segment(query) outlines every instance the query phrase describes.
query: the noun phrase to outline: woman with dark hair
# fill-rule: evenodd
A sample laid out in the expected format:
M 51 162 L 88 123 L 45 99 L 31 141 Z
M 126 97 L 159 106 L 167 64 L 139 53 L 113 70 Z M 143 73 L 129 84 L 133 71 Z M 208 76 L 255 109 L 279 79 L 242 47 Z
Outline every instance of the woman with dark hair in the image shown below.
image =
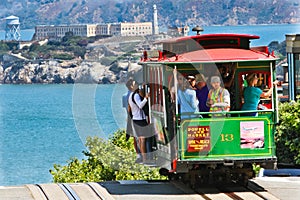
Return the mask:
M 248 85 L 244 90 L 243 94 L 244 98 L 244 103 L 242 106 L 242 111 L 251 110 L 257 110 L 258 105 L 260 100 L 260 98 L 265 98 L 269 97 L 272 93 L 273 88 L 273 84 L 277 84 L 278 82 L 276 79 L 275 83 L 274 81 L 270 88 L 267 92 L 263 92 L 260 88 L 256 87 L 258 80 L 257 74 L 253 73 L 248 75 L 247 74 L 246 80 Z M 251 112 L 253 113 L 247 113 L 243 115 L 250 116 L 257 116 L 257 112 Z
M 145 133 L 146 128 L 148 124 L 146 117 L 147 117 L 142 108 L 143 108 L 148 101 L 149 94 L 147 92 L 145 95 L 142 100 L 139 93 L 138 83 L 134 82 L 132 87 L 132 91 L 134 91 L 129 96 L 128 101 L 130 109 L 132 115 L 134 136 L 138 139 L 137 145 L 142 157 L 137 160 L 136 162 L 146 162 L 147 158 L 146 157 L 146 137 L 149 136 Z

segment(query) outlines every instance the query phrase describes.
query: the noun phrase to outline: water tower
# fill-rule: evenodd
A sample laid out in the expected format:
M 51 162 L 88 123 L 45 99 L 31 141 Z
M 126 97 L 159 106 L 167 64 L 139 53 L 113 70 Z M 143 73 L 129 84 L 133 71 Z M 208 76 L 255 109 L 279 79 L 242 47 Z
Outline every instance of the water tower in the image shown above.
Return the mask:
M 6 23 L 6 29 L 5 40 L 12 40 L 19 41 L 21 37 L 20 30 L 20 25 L 19 18 L 15 16 L 10 16 L 6 18 L 5 17 Z

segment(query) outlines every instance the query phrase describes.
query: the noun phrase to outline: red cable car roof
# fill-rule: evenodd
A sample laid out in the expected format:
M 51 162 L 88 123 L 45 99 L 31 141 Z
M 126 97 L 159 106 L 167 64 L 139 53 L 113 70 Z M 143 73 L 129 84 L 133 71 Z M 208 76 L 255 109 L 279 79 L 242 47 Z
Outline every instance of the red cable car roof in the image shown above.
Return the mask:
M 251 39 L 259 39 L 260 37 L 256 35 L 245 34 L 225 33 L 217 33 L 215 34 L 206 34 L 189 36 L 174 38 L 159 41 L 156 43 L 169 44 L 171 45 L 165 45 L 167 52 L 169 47 L 171 54 L 174 46 L 175 51 L 178 43 L 178 49 L 182 48 L 181 50 L 186 51 L 176 55 L 164 56 L 162 51 L 159 57 L 152 58 L 149 58 L 146 53 L 141 63 L 153 62 L 160 63 L 206 63 L 229 62 L 258 61 L 271 61 L 279 59 L 272 54 L 270 54 L 266 46 L 249 48 L 249 44 Z M 205 49 L 193 50 L 193 44 L 190 51 L 187 47 L 191 43 L 184 43 L 189 40 L 194 40 L 201 44 L 203 40 L 204 48 Z M 211 41 L 220 39 L 226 41 L 224 40 L 239 39 L 243 39 L 242 45 L 241 47 L 240 40 L 237 40 L 238 43 L 220 43 L 205 44 L 205 41 Z M 184 42 L 182 47 L 182 43 L 180 42 Z
M 206 63 L 227 62 L 231 62 L 254 61 L 266 61 L 275 60 L 279 59 L 275 56 L 264 52 L 253 50 L 229 48 L 220 48 L 216 49 L 211 49 L 199 50 L 185 53 L 177 55 L 172 57 L 159 60 L 160 59 L 151 59 L 150 57 L 150 61 L 156 61 L 159 63 L 170 63 L 168 62 L 177 63 L 188 63 L 192 62 L 197 63 Z
M 198 40 L 203 40 L 211 38 L 218 38 L 223 37 L 232 38 L 230 37 L 234 38 L 238 37 L 239 38 L 245 38 L 250 40 L 251 39 L 259 39 L 260 37 L 256 35 L 247 34 L 243 34 L 227 33 L 218 33 L 214 34 L 205 34 L 189 36 L 180 37 L 167 39 L 166 40 L 162 40 L 155 42 L 156 44 L 165 43 L 174 43 L 191 39 L 196 39 L 194 40 L 200 39 Z

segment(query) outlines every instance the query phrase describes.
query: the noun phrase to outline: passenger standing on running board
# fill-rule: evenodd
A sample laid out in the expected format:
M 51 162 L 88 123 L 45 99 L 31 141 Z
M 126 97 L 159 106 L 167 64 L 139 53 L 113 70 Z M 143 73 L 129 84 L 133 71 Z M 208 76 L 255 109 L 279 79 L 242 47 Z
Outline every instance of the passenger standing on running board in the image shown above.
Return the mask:
M 148 101 L 149 94 L 147 92 L 142 100 L 141 97 L 140 98 L 138 85 L 135 81 L 133 88 L 134 92 L 130 94 L 128 101 L 131 109 L 133 124 L 134 130 L 134 134 L 138 139 L 138 145 L 137 145 L 140 150 L 142 156 L 142 160 L 137 160 L 137 162 L 146 162 L 146 141 L 147 133 L 144 133 L 147 128 L 146 127 L 148 124 L 147 120 L 146 115 L 142 109 Z
M 122 104 L 125 109 L 126 109 L 127 113 L 127 117 L 126 132 L 126 140 L 130 139 L 129 138 L 129 137 L 133 137 L 134 141 L 134 147 L 137 154 L 137 159 L 141 159 L 140 151 L 138 147 L 137 146 L 137 138 L 134 136 L 133 131 L 133 125 L 132 121 L 131 110 L 129 109 L 129 105 L 128 101 L 130 94 L 134 92 L 133 87 L 135 83 L 135 81 L 131 78 L 126 82 L 126 86 L 128 90 L 123 96 L 122 99 Z

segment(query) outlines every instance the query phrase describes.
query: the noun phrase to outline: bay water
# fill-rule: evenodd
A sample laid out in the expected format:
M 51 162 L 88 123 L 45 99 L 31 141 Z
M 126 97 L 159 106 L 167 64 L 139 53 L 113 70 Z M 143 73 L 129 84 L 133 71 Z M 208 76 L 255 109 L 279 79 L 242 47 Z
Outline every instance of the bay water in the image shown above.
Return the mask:
M 249 25 L 241 26 L 214 26 L 202 27 L 204 28 L 204 32 L 202 33 L 230 33 L 251 34 L 260 36 L 260 39 L 251 40 L 251 46 L 267 46 L 273 41 L 283 42 L 286 38 L 285 37 L 286 34 L 296 34 L 296 33 L 300 34 L 300 24 L 276 24 L 271 25 L 259 25 L 247 26 Z
M 85 84 L 61 85 L 41 85 L 0 85 L 0 185 L 17 185 L 35 183 L 46 183 L 52 181 L 52 177 L 49 172 L 49 169 L 53 169 L 53 164 L 59 164 L 64 165 L 73 157 L 84 158 L 82 152 L 85 148 L 86 137 L 95 135 L 104 138 L 106 138 L 115 131 L 125 127 L 125 119 L 126 115 L 121 103 L 121 97 L 126 91 L 125 86 L 121 84 L 107 85 Z M 281 42 L 285 40 L 285 34 L 289 34 L 300 33 L 300 26 L 296 24 L 285 24 L 281 25 L 232 26 L 218 26 L 204 27 L 204 33 L 245 33 L 259 35 L 261 39 L 252 41 L 252 46 L 268 45 L 271 41 L 277 41 Z M 0 40 L 2 36 L 3 32 L 0 31 Z M 29 31 L 29 35 L 34 33 Z
M 126 87 L 123 85 L 98 85 L 94 84 L 88 85 L 81 84 L 67 85 L 50 85 L 0 85 L 0 185 L 17 185 L 29 183 L 43 183 L 52 182 L 52 177 L 48 170 L 53 168 L 53 164 L 58 164 L 65 165 L 72 157 L 83 158 L 82 150 L 86 150 L 84 145 L 86 137 L 95 135 L 106 139 L 110 134 L 119 129 L 125 127 L 125 111 L 122 107 L 121 100 L 122 94 L 126 93 Z

